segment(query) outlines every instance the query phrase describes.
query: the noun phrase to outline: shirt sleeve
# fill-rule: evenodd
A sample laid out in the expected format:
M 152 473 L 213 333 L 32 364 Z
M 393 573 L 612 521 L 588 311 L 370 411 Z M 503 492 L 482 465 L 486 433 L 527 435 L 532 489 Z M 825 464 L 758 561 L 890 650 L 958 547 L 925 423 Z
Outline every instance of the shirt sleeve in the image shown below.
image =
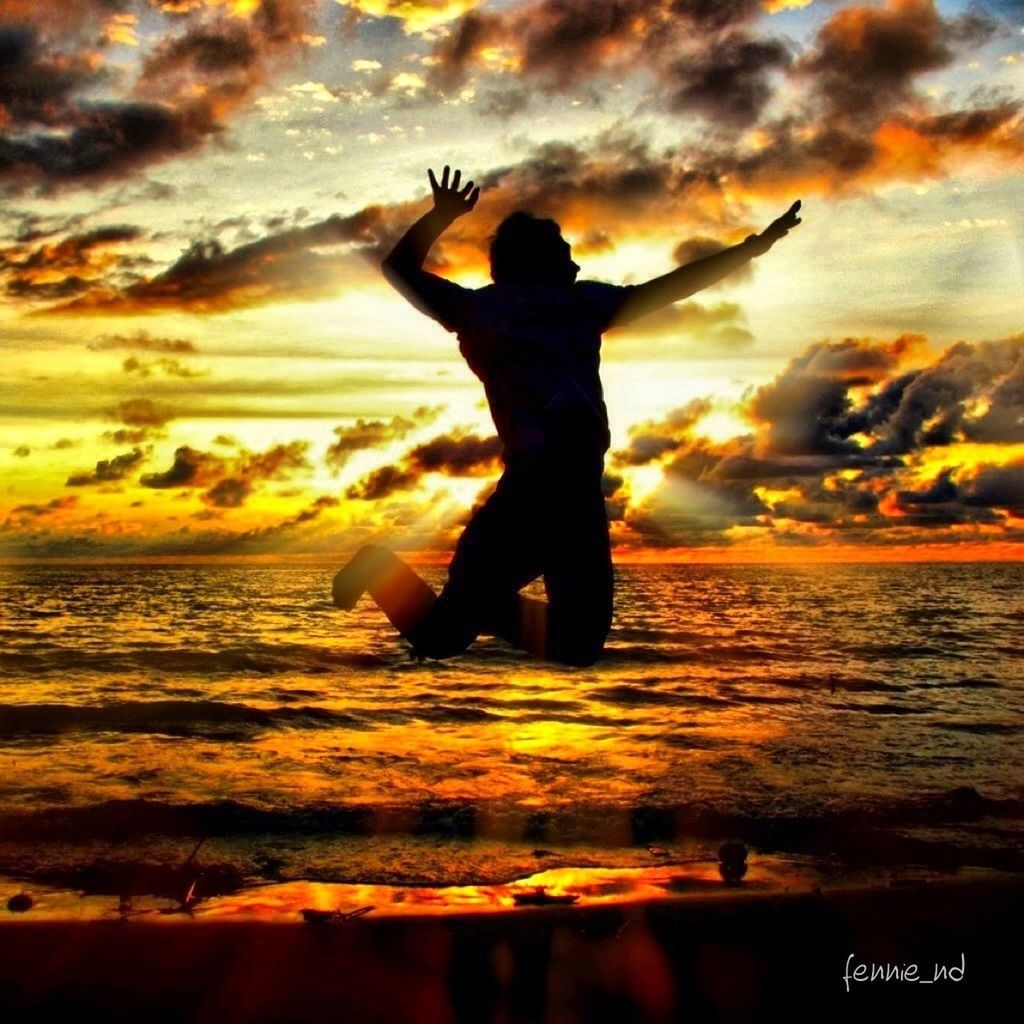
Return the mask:
M 472 308 L 473 291 L 421 269 L 400 271 L 385 264 L 384 273 L 389 281 L 413 306 L 442 325 L 446 329 L 452 332 L 460 331 L 468 322 Z
M 585 313 L 596 325 L 599 331 L 603 332 L 609 327 L 634 290 L 635 286 L 621 286 L 599 282 L 586 281 L 577 283 L 576 288 L 577 297 Z

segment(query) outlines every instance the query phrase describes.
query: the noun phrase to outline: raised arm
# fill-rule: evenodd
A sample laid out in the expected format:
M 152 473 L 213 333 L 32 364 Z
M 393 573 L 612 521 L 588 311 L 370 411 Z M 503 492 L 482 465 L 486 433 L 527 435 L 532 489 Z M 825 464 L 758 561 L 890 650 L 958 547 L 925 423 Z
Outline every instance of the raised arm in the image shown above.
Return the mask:
M 716 283 L 754 258 L 765 253 L 801 221 L 797 214 L 802 203 L 798 200 L 780 217 L 775 220 L 760 234 L 750 235 L 744 242 L 707 257 L 685 264 L 662 276 L 653 279 L 634 288 L 613 321 L 613 325 L 622 325 L 633 321 L 664 306 L 681 300 Z
M 431 170 L 427 170 L 434 201 L 433 208 L 425 214 L 405 233 L 382 263 L 382 270 L 389 281 L 418 309 L 448 326 L 452 320 L 452 307 L 462 290 L 455 284 L 422 269 L 431 248 L 445 230 L 459 217 L 471 211 L 477 203 L 480 191 L 471 181 L 461 187 L 461 172 L 456 168 L 449 184 L 450 168 L 445 165 L 440 184 Z

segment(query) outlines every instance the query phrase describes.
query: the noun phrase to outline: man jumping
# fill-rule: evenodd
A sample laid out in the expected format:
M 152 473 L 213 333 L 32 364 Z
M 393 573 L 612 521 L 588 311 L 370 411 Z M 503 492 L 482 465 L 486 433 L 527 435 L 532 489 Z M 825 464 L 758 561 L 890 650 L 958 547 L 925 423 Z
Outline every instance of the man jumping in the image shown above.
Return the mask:
M 454 221 L 474 209 L 481 190 L 445 166 L 440 182 L 428 171 L 435 205 L 407 231 L 383 262 L 384 275 L 415 307 L 458 336 L 460 351 L 483 385 L 503 451 L 504 470 L 493 493 L 471 518 L 457 544 L 440 596 L 395 554 L 379 546 L 363 547 L 334 578 L 333 597 L 336 605 L 350 610 L 364 591 L 370 594 L 419 657 L 442 658 L 462 652 L 481 634 L 498 636 L 535 655 L 574 666 L 592 665 L 602 653 L 612 619 L 613 579 L 608 524 L 602 489 L 603 460 L 611 441 L 599 372 L 600 336 L 610 327 L 622 325 L 710 286 L 764 252 L 799 223 L 799 200 L 762 233 L 640 285 L 622 286 L 576 280 L 579 269 L 556 221 L 515 212 L 500 224 L 490 246 L 491 285 L 473 291 L 422 269 L 430 248 Z M 543 576 L 547 601 L 522 596 L 521 589 Z

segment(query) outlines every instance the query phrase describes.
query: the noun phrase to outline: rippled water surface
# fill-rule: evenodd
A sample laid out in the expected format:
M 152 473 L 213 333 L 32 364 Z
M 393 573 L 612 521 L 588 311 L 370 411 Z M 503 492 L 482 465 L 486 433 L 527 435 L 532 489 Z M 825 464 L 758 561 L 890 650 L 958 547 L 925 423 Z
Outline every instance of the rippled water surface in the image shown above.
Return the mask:
M 0 569 L 0 871 L 58 870 L 121 856 L 167 857 L 205 837 L 209 852 L 248 876 L 444 880 L 499 876 L 532 867 L 538 855 L 631 864 L 654 844 L 711 843 L 732 835 L 768 847 L 853 855 L 898 841 L 907 858 L 937 851 L 969 862 L 1018 855 L 1024 830 L 1024 565 L 618 567 L 616 619 L 607 658 L 592 670 L 565 669 L 526 659 L 497 641 L 483 640 L 459 660 L 417 665 L 368 599 L 349 615 L 328 604 L 331 567 L 255 566 L 49 566 Z

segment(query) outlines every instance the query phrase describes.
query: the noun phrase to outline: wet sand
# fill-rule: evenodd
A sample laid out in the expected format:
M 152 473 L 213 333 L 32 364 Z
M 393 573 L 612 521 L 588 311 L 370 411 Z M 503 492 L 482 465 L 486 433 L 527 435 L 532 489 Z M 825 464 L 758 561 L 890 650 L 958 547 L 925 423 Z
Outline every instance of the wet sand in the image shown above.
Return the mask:
M 654 870 L 552 872 L 505 886 L 424 889 L 284 883 L 205 901 L 186 913 L 165 899 L 117 906 L 116 898 L 37 892 L 32 909 L 22 915 L 0 910 L 0 1006 L 9 1020 L 49 1013 L 118 1021 L 554 1021 L 795 1020 L 828 1014 L 834 1019 L 891 1018 L 935 1011 L 975 1019 L 1015 994 L 1024 875 L 972 869 L 944 873 L 906 868 L 855 874 L 760 858 L 740 886 L 723 886 L 713 864 L 670 866 Z M 577 896 L 574 905 L 516 906 L 515 896 L 538 893 Z M 891 980 L 856 981 L 857 966 L 885 965 Z M 326 923 L 304 922 L 302 909 L 340 912 Z M 10 882 L 0 887 L 5 898 L 18 888 Z M 342 917 L 366 906 L 375 906 L 360 916 Z M 919 981 L 905 977 L 914 963 Z

